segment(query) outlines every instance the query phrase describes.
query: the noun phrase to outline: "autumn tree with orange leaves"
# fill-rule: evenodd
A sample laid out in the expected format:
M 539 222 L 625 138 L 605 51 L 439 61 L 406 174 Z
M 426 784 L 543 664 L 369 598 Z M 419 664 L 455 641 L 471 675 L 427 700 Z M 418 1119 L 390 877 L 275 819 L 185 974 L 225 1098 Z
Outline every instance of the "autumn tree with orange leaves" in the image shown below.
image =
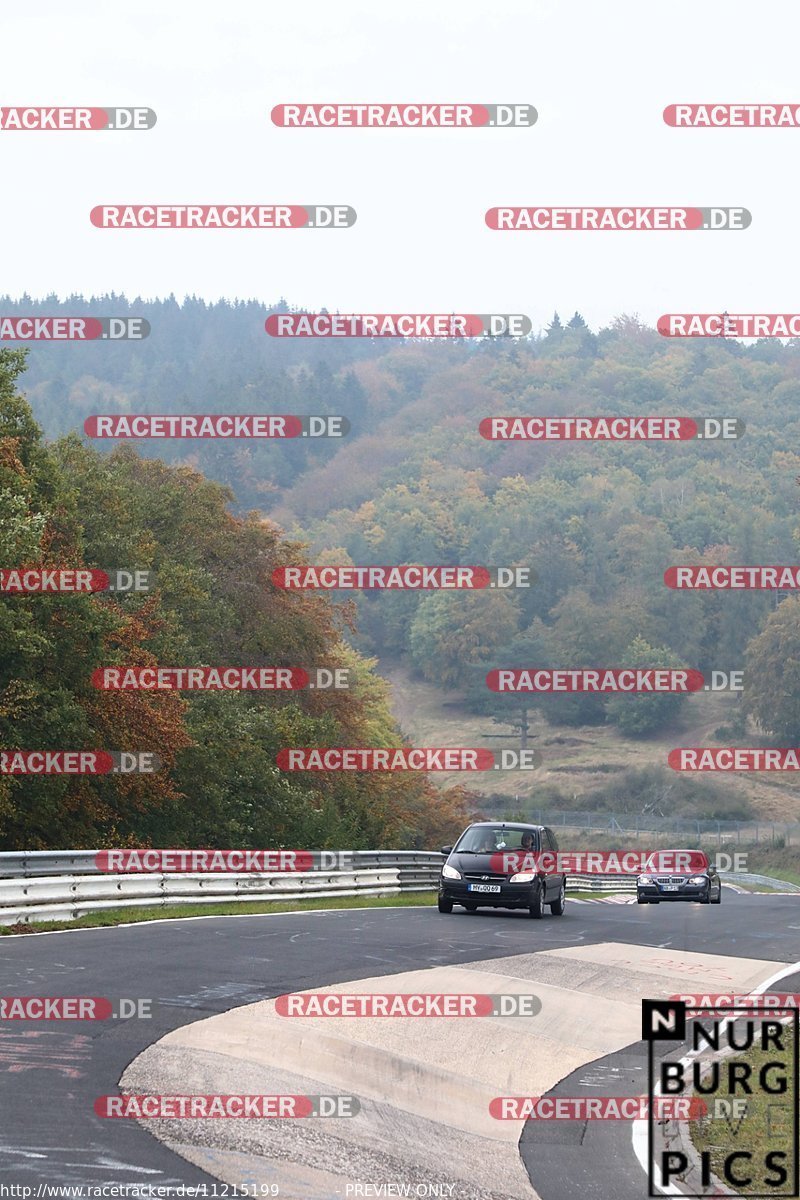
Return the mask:
M 459 788 L 441 792 L 419 774 L 283 773 L 276 764 L 277 751 L 290 745 L 401 745 L 382 680 L 341 636 L 349 615 L 323 595 L 286 593 L 272 585 L 273 568 L 303 562 L 303 550 L 257 514 L 236 517 L 230 511 L 232 492 L 191 469 L 142 458 L 128 446 L 103 456 L 73 435 L 47 447 L 15 382 L 24 367 L 24 353 L 0 349 L 0 566 L 61 566 L 150 571 L 154 588 L 144 594 L 3 595 L 0 599 L 0 748 L 154 751 L 163 764 L 157 773 L 104 776 L 0 776 L 0 846 L 7 849 L 120 845 L 356 848 L 436 844 L 464 822 L 469 797 Z M 91 684 L 93 670 L 112 665 L 348 667 L 352 689 L 281 692 L 199 692 L 99 690 Z

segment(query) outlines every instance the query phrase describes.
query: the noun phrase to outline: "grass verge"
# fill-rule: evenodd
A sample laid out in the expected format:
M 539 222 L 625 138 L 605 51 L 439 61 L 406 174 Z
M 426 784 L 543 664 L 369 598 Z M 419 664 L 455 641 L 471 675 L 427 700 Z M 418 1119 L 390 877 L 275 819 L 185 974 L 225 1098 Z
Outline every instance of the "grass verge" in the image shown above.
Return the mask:
M 763 870 L 760 866 L 750 866 L 753 873 L 761 874 L 785 881 L 796 885 L 800 885 L 800 873 L 782 866 L 771 866 L 768 862 Z
M 32 934 L 49 931 L 104 927 L 157 920 L 204 916 L 248 915 L 310 911 L 325 909 L 381 908 L 403 906 L 431 906 L 435 901 L 435 892 L 408 893 L 387 897 L 333 897 L 280 902 L 233 902 L 214 904 L 185 904 L 169 906 L 134 907 L 93 912 L 74 920 L 46 921 L 0 927 L 0 936 L 7 935 Z

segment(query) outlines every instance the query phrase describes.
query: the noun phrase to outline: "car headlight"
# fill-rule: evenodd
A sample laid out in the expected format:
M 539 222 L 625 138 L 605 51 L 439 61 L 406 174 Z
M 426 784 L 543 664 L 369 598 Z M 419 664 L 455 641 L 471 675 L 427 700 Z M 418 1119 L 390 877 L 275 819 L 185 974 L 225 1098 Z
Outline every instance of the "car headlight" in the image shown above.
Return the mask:
M 695 875 L 690 878 L 688 882 L 693 885 L 701 886 L 706 883 L 706 876 L 702 875 Z
M 638 876 L 637 883 L 642 884 L 648 885 L 653 883 L 653 880 L 651 876 L 647 874 L 643 874 Z
M 533 881 L 536 877 L 536 873 L 532 872 L 520 872 L 511 876 L 509 883 L 528 883 Z
M 452 879 L 461 879 L 462 877 L 459 871 L 453 867 L 447 864 L 445 864 L 442 869 L 442 874 L 443 878 Z

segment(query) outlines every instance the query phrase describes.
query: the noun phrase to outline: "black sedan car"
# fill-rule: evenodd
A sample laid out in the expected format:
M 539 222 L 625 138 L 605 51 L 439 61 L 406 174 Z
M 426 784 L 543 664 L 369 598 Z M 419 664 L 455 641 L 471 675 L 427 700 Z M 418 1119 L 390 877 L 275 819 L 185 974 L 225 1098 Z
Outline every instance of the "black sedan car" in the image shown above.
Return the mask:
M 677 856 L 681 854 L 691 858 L 695 870 L 688 872 L 670 872 L 660 869 L 659 859 L 665 856 L 663 852 L 655 852 L 645 865 L 645 871 L 637 877 L 637 899 L 639 904 L 656 903 L 663 901 L 686 901 L 707 904 L 721 904 L 721 882 L 718 872 L 701 851 L 670 852 Z
M 456 903 L 471 913 L 482 907 L 525 909 L 532 918 L 542 918 L 546 904 L 553 915 L 560 916 L 564 913 L 566 893 L 566 876 L 553 870 L 558 844 L 551 829 L 539 825 L 485 821 L 472 824 L 465 830 L 454 847 L 444 846 L 441 852 L 447 856 L 439 880 L 438 911 L 449 915 Z M 543 853 L 546 860 L 538 861 Z

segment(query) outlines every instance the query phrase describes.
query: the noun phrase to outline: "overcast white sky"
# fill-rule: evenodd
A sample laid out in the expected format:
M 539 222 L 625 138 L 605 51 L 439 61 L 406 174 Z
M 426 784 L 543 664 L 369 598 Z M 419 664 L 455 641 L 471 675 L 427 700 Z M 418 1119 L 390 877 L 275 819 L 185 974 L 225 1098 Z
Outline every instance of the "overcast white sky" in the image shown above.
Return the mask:
M 497 6 L 482 0 L 307 0 L 303 2 L 179 0 L 118 5 L 99 0 L 41 0 L 28 8 L 0 4 L 3 51 L 0 105 L 147 105 L 159 114 L 155 130 L 137 133 L 0 133 L 0 289 L 13 295 L 113 291 L 150 296 L 253 297 L 345 311 L 523 311 L 539 326 L 557 309 L 567 316 L 577 307 L 595 328 L 621 312 L 637 312 L 650 322 L 666 311 L 796 311 L 798 307 L 800 129 L 673 130 L 662 124 L 662 108 L 671 102 L 800 102 L 797 56 L 800 14 L 796 0 L 778 0 L 760 9 L 742 0 L 678 0 L 659 6 L 636 0 L 509 0 Z M 527 102 L 539 109 L 538 125 L 514 130 L 291 130 L 274 128 L 268 117 L 273 104 L 290 101 Z M 484 211 L 495 205 L 613 204 L 744 205 L 754 216 L 749 231 L 680 233 L 494 233 L 484 225 Z M 97 230 L 88 221 L 92 206 L 103 203 L 350 203 L 359 213 L 355 228 L 339 231 Z

